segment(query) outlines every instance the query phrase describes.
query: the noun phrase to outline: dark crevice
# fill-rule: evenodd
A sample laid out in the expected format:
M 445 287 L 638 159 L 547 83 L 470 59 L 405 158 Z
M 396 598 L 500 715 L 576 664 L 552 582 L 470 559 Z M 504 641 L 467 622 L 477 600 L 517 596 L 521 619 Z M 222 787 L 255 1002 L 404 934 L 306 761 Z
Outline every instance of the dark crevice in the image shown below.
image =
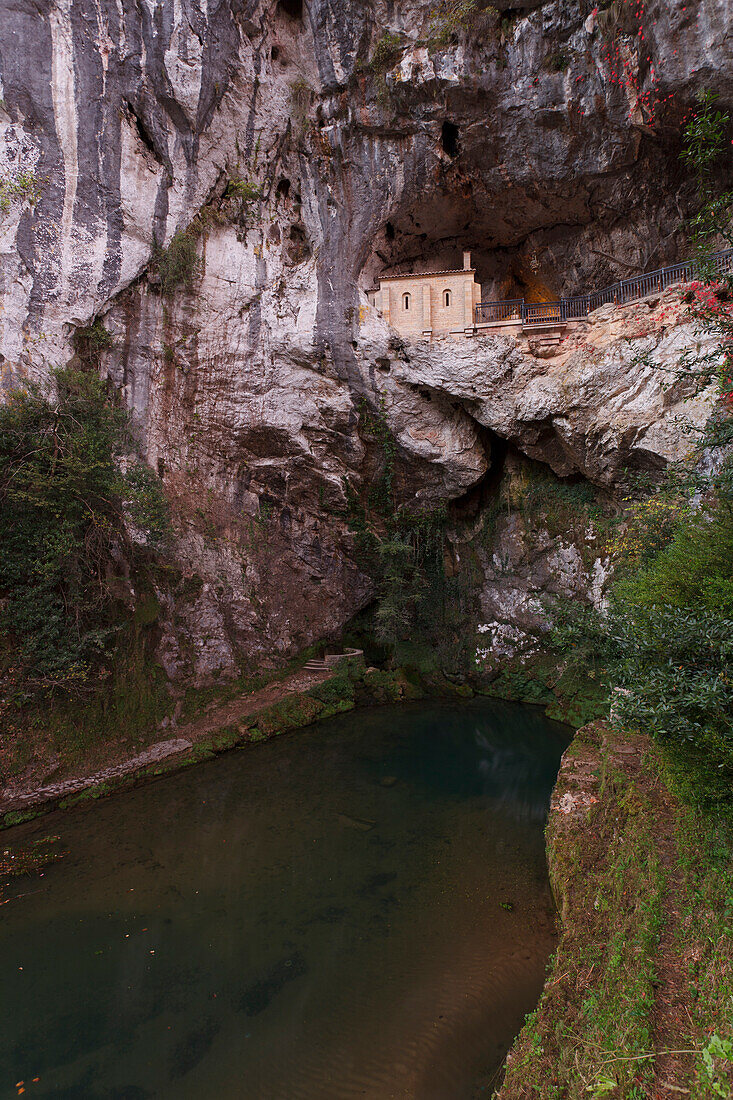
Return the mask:
M 459 127 L 450 121 L 445 121 L 442 126 L 441 133 L 441 141 L 444 152 L 449 156 L 453 158 L 457 156 L 459 152 Z
M 163 159 L 157 149 L 155 141 L 144 121 L 128 101 L 127 104 L 128 112 L 132 122 L 136 129 L 139 139 L 143 145 L 159 164 L 163 164 Z
M 296 20 L 301 20 L 303 16 L 303 0 L 278 0 L 278 10 L 291 19 Z
M 508 442 L 474 420 L 474 426 L 484 448 L 489 464 L 485 474 L 461 496 L 451 501 L 448 507 L 450 519 L 454 521 L 466 521 L 475 519 L 497 496 L 504 473 L 506 459 L 509 449 Z

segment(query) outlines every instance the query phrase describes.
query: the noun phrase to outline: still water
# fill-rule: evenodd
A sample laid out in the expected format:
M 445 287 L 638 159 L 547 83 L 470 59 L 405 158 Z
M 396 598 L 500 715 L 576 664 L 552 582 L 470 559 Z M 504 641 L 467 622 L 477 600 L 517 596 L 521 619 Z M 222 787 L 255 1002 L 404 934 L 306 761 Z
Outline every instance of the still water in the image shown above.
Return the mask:
M 554 939 L 554 920 L 545 867 L 543 824 L 567 731 L 530 707 L 483 699 L 459 705 L 430 703 L 357 712 L 266 744 L 246 749 L 102 802 L 46 817 L 3 835 L 6 847 L 54 833 L 69 854 L 37 878 L 13 881 L 16 898 L 0 910 L 0 1097 L 18 1096 L 16 1082 L 24 1081 L 24 1098 L 226 1100 L 460 1100 L 488 1096 L 503 1055 L 538 997 Z

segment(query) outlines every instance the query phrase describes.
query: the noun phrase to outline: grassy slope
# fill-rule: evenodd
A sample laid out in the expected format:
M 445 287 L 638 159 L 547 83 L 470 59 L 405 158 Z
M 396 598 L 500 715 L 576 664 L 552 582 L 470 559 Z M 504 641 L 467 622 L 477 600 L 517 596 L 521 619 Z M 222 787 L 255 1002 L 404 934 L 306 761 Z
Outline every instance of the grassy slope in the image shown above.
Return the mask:
M 562 914 L 562 935 L 538 1009 L 528 1018 L 510 1057 L 500 1100 L 615 1097 L 632 1099 L 689 1096 L 696 1098 L 733 1095 L 733 1050 L 725 1045 L 733 1036 L 733 854 L 721 823 L 703 819 L 678 800 L 660 755 L 645 737 L 623 738 L 594 725 L 581 731 L 569 749 L 556 790 L 548 830 L 548 849 L 553 886 Z

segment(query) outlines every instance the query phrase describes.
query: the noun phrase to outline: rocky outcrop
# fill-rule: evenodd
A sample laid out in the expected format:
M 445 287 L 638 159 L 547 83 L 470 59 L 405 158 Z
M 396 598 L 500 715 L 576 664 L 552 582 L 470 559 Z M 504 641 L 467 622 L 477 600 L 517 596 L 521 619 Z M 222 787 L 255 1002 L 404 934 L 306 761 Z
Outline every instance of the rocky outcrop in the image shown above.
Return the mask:
M 654 1 L 645 14 L 641 36 L 630 5 L 599 13 L 583 2 L 529 3 L 453 27 L 436 6 L 413 0 L 396 8 L 381 0 L 219 0 L 215 4 L 41 3 L 19 0 L 0 25 L 0 295 L 0 366 L 4 390 L 70 360 L 75 329 L 100 316 L 113 341 L 101 367 L 133 411 L 146 458 L 161 475 L 175 508 L 177 582 L 159 593 L 163 611 L 159 656 L 170 676 L 203 679 L 284 655 L 337 632 L 373 595 L 360 566 L 348 517 L 349 498 L 378 474 L 385 459 L 364 410 L 396 439 L 395 503 L 421 508 L 461 499 L 496 470 L 496 440 L 550 467 L 559 477 L 578 476 L 615 491 L 631 469 L 659 469 L 686 445 L 677 420 L 700 423 L 709 405 L 681 386 L 666 387 L 666 369 L 697 337 L 665 301 L 594 316 L 549 359 L 539 359 L 525 342 L 498 337 L 406 343 L 373 312 L 363 292 L 378 271 L 454 264 L 463 247 L 471 248 L 487 294 L 573 292 L 678 257 L 689 188 L 676 169 L 680 117 L 700 87 L 715 87 L 731 103 L 733 86 L 723 0 L 692 13 Z M 161 249 L 188 226 L 200 264 L 161 278 Z M 538 548 L 528 573 L 557 572 Z
M 530 353 L 528 342 L 498 335 L 457 341 L 447 338 L 413 342 L 388 359 L 389 335 L 377 322 L 364 343 L 365 360 L 389 362 L 389 379 L 380 383 L 391 396 L 396 411 L 406 403 L 405 391 L 460 403 L 475 421 L 511 443 L 529 457 L 546 462 L 559 477 L 581 474 L 600 487 L 622 487 L 630 470 L 662 468 L 670 461 L 680 459 L 689 445 L 689 428 L 701 427 L 709 415 L 711 394 L 696 395 L 694 381 L 677 379 L 677 367 L 684 351 L 711 346 L 710 337 L 701 336 L 687 315 L 676 290 L 622 307 L 604 306 L 570 332 L 549 362 Z M 413 424 L 419 414 L 417 405 L 403 413 Z M 395 428 L 401 422 L 395 410 Z M 409 434 L 404 443 L 409 451 Z

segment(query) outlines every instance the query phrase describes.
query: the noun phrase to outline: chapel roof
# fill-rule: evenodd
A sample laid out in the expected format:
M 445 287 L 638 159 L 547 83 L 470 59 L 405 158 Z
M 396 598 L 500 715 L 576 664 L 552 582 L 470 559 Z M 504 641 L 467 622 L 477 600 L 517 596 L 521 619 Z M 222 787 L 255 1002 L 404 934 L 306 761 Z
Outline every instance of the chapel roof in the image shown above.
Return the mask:
M 440 275 L 467 274 L 475 274 L 476 269 L 472 267 L 470 268 L 450 269 L 435 271 L 412 273 L 404 273 L 379 277 L 380 282 L 391 280 L 404 279 L 408 278 L 413 279 L 429 277 L 434 277 Z

